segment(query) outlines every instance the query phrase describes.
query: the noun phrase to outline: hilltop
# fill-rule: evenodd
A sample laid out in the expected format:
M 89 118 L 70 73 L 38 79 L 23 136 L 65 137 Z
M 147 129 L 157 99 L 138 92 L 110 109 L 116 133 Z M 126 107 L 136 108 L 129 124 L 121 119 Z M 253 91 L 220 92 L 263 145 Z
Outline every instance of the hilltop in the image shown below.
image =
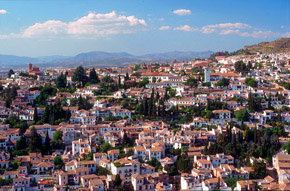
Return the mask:
M 258 44 L 254 45 L 246 46 L 245 45 L 243 49 L 252 53 L 260 52 L 268 54 L 273 53 L 290 52 L 290 38 L 281 38 L 271 42 L 262 42 Z

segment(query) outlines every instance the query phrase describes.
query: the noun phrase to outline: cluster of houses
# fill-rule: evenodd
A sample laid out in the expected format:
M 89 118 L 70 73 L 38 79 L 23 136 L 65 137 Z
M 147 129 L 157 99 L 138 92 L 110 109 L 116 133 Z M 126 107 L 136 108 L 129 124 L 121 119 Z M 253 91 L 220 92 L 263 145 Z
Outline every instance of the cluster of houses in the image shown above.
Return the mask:
M 259 189 L 270 190 L 290 190 L 290 157 L 283 148 L 273 156 L 273 166 L 267 166 L 267 170 L 276 172 L 270 173 L 262 179 L 251 179 L 250 175 L 255 170 L 250 166 L 237 166 L 237 160 L 233 156 L 222 153 L 211 155 L 203 154 L 207 143 L 216 143 L 219 135 L 225 133 L 229 122 L 241 123 L 249 128 L 260 129 L 273 129 L 269 122 L 280 119 L 285 132 L 289 133 L 290 116 L 289 112 L 290 96 L 289 90 L 281 84 L 290 82 L 289 77 L 290 53 L 279 54 L 267 54 L 228 56 L 217 56 L 214 61 L 209 59 L 161 64 L 154 64 L 141 65 L 141 69 L 136 69 L 135 64 L 123 67 L 96 69 L 99 78 L 109 75 L 116 81 L 120 79 L 122 83 L 138 83 L 146 78 L 149 82 L 144 86 L 119 89 L 111 95 L 99 96 L 95 93 L 103 90 L 98 84 L 90 84 L 73 92 L 58 92 L 54 95 L 47 98 L 46 105 L 53 105 L 60 100 L 66 103 L 61 108 L 71 113 L 70 119 L 55 125 L 47 124 L 34 124 L 35 111 L 40 119 L 44 115 L 45 106 L 33 107 L 34 100 L 41 95 L 41 90 L 36 87 L 48 85 L 55 86 L 55 79 L 62 73 L 66 73 L 66 81 L 70 86 L 74 84 L 72 80 L 74 69 L 58 69 L 42 72 L 37 66 L 29 65 L 29 76 L 21 76 L 17 72 L 9 78 L 4 78 L 0 80 L 4 90 L 13 85 L 17 87 L 17 94 L 8 107 L 4 99 L 0 99 L 0 173 L 4 181 L 1 185 L 0 190 L 14 190 L 18 191 L 33 190 L 45 190 L 64 191 L 68 190 L 91 191 L 113 190 L 117 181 L 121 178 L 121 186 L 129 190 L 171 191 L 178 190 L 232 190 L 231 185 L 225 180 L 237 178 L 233 189 L 242 191 Z M 196 107 L 201 108 L 217 101 L 224 104 L 223 108 L 213 110 L 210 118 L 199 116 L 190 121 L 179 125 L 178 131 L 171 128 L 170 124 L 160 120 L 133 120 L 136 111 L 124 108 L 121 103 L 111 102 L 110 99 L 119 99 L 130 98 L 140 100 L 151 95 L 152 91 L 158 92 L 160 96 L 164 97 L 168 88 L 175 89 L 175 95 L 166 101 L 166 111 L 173 107 Z M 20 138 L 24 135 L 28 141 L 33 127 L 40 136 L 44 144 L 47 136 L 52 140 L 56 132 L 62 132 L 63 149 L 56 150 L 50 155 L 43 155 L 39 153 L 28 153 L 15 156 L 11 154 Z M 193 168 L 189 173 L 178 172 L 178 175 L 170 176 L 169 169 L 176 165 L 178 156 L 167 151 L 178 150 L 189 157 Z M 235 118 L 235 111 L 247 109 L 249 105 L 248 100 L 251 95 L 261 99 L 261 111 L 249 111 L 248 120 L 242 122 Z M 234 64 L 238 61 L 253 64 L 253 68 L 246 75 L 236 72 Z M 72 105 L 72 101 L 81 97 L 88 100 L 93 108 L 86 110 Z M 24 133 L 20 128 L 6 122 L 11 117 L 27 122 L 28 128 Z M 225 78 L 229 80 L 229 84 L 223 87 L 215 86 L 218 82 Z M 245 82 L 248 77 L 254 78 L 257 84 L 254 88 Z M 280 145 L 286 145 L 290 137 L 279 137 Z M 61 158 L 63 162 L 62 167 L 55 163 L 55 158 Z M 151 163 L 156 160 L 160 163 L 161 168 L 157 168 Z M 192 78 L 196 80 L 196 84 L 192 86 L 187 83 Z M 233 127 L 232 132 L 243 131 L 237 127 Z M 124 140 L 132 141 L 131 146 L 124 144 Z M 108 121 L 108 117 L 113 117 L 118 120 Z M 106 149 L 99 149 L 105 145 L 110 146 Z M 32 80 L 32 75 L 39 76 Z M 125 80 L 126 75 L 131 79 Z

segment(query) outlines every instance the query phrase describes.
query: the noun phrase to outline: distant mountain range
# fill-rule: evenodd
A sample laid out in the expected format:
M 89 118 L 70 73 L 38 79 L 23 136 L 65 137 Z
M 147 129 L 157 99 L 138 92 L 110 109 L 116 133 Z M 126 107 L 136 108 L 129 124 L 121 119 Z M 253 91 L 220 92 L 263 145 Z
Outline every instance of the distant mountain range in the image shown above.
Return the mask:
M 70 67 L 79 65 L 88 66 L 117 66 L 125 64 L 140 63 L 145 63 L 155 61 L 170 61 L 176 59 L 183 60 L 187 60 L 197 58 L 205 58 L 210 56 L 214 52 L 210 51 L 198 51 L 200 52 L 188 51 L 185 52 L 179 51 L 168 52 L 164 53 L 148 54 L 140 56 L 136 56 L 125 52 L 118 52 L 114 53 L 99 51 L 93 51 L 91 52 L 81 53 L 75 56 L 70 57 L 66 56 L 58 56 L 58 55 L 42 57 L 35 58 L 27 57 L 23 57 L 11 55 L 0 55 L 0 66 L 5 68 L 9 66 L 10 67 L 19 68 L 23 67 L 29 63 L 37 64 L 41 67 L 60 67 L 58 66 L 66 67 Z

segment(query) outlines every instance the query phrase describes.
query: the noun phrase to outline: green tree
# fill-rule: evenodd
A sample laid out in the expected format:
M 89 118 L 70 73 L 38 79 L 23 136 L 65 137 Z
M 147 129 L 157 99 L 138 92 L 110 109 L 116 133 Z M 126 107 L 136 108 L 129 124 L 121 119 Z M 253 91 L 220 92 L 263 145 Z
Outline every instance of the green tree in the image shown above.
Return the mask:
M 215 85 L 221 87 L 226 87 L 230 84 L 230 80 L 226 78 L 222 78 L 222 79 L 218 81 Z
M 189 173 L 191 171 L 192 167 L 192 163 L 189 157 L 184 154 L 182 155 L 177 157 L 176 165 L 177 167 L 178 171 L 185 172 Z
M 93 106 L 89 101 L 88 99 L 83 99 L 82 96 L 80 96 L 77 101 L 78 108 L 79 110 L 83 109 L 88 110 L 92 108 Z
M 81 88 L 82 87 L 88 82 L 88 77 L 86 76 L 86 72 L 84 68 L 82 66 L 78 66 L 80 67 L 77 67 L 74 73 L 74 75 L 72 79 L 72 81 L 78 83 L 78 86 L 79 84 Z
M 43 87 L 40 87 L 41 91 L 40 95 L 36 97 L 35 101 L 34 99 L 34 104 L 43 105 L 47 105 L 46 100 L 47 100 L 49 96 L 55 96 L 57 91 L 58 90 L 54 87 L 49 85 L 47 85 Z
M 57 169 L 61 169 L 64 165 L 63 159 L 59 156 L 56 156 L 54 160 L 54 165 L 55 165 Z
M 169 97 L 175 97 L 176 95 L 176 89 L 174 89 L 170 87 L 169 87 L 165 89 L 167 90 L 165 91 L 169 91 L 168 92 Z
M 290 90 L 290 83 L 288 82 L 283 82 L 282 85 L 285 89 Z
M 96 171 L 96 175 L 102 176 L 103 174 L 105 176 L 111 174 L 111 172 L 105 168 L 104 168 L 100 166 L 99 165 Z
M 136 71 L 142 69 L 141 65 L 140 64 L 136 64 L 133 70 Z
M 6 108 L 10 108 L 11 106 L 12 100 L 8 98 L 8 99 L 5 100 L 5 106 Z
M 10 69 L 8 73 L 8 78 L 12 77 L 10 76 L 16 73 L 11 69 Z
M 192 87 L 197 87 L 198 85 L 198 80 L 195 78 L 191 78 L 187 79 L 187 81 L 185 83 L 185 85 Z
M 17 170 L 21 164 L 21 162 L 19 161 L 13 161 L 12 163 L 11 161 L 11 165 L 13 169 L 13 170 Z
M 47 154 L 51 154 L 52 148 L 51 147 L 51 143 L 48 132 L 47 130 L 44 146 L 44 150 L 43 153 Z
M 145 77 L 142 79 L 143 80 L 138 83 L 138 87 L 145 87 L 149 82 L 149 78 L 147 77 Z
M 16 141 L 15 149 L 18 150 L 22 150 L 27 149 L 27 144 L 25 136 L 21 136 L 19 140 Z
M 253 112 L 254 111 L 258 111 L 262 108 L 261 104 L 261 100 L 259 98 L 255 98 L 251 92 L 250 91 L 248 98 L 248 105 L 249 111 Z
M 288 152 L 286 153 L 290 154 L 290 139 L 288 142 L 287 140 L 286 146 L 285 144 L 284 149 Z
M 245 79 L 245 83 L 249 86 L 253 87 L 257 87 L 258 85 L 257 81 L 253 78 L 248 77 L 248 78 Z
M 60 122 L 69 120 L 69 119 L 71 115 L 70 111 L 68 109 L 67 111 L 63 110 L 62 106 L 60 102 L 58 102 L 53 105 L 46 106 L 42 119 L 42 122 L 45 123 L 49 123 L 53 125 L 55 124 L 59 124 Z
M 105 153 L 113 148 L 112 147 L 108 142 L 104 143 L 100 148 L 100 152 Z
M 169 176 L 173 176 L 178 175 L 178 171 L 175 165 L 173 165 L 169 167 L 167 166 L 166 165 L 165 169 L 169 175 Z
M 237 61 L 236 63 L 235 61 L 234 67 L 236 72 L 240 73 L 245 74 L 249 72 L 251 68 L 251 63 L 248 67 L 243 61 Z
M 34 115 L 33 120 L 35 124 L 39 121 L 38 112 L 37 110 L 37 106 L 35 106 L 34 111 Z
M 66 75 L 65 76 L 62 72 L 61 75 L 57 77 L 56 82 L 56 87 L 60 89 L 61 88 L 66 88 L 67 84 Z
M 247 110 L 245 109 L 241 109 L 243 110 L 239 110 L 235 111 L 235 116 L 238 121 L 247 121 L 249 117 L 249 114 Z
M 149 161 L 145 162 L 148 164 L 154 167 L 155 167 L 156 170 L 159 171 L 157 170 L 162 170 L 162 166 L 160 162 L 154 157 L 152 157 Z
M 13 86 L 10 86 L 5 89 L 4 96 L 6 99 L 14 100 L 16 98 L 17 94 L 17 87 L 15 85 L 11 85 Z
M 32 152 L 36 152 L 41 150 L 42 146 L 42 141 L 41 137 L 37 132 L 34 126 L 33 128 L 32 126 L 30 134 L 29 146 L 29 150 Z
M 130 78 L 128 73 L 127 71 L 124 79 L 124 81 L 126 81 L 130 80 Z
M 63 141 L 63 132 L 60 130 L 56 130 L 56 132 L 54 134 L 52 141 L 51 140 L 52 149 L 63 149 L 64 146 Z
M 268 104 L 268 109 L 273 110 L 274 110 L 274 108 L 271 103 L 272 101 L 272 96 L 270 92 L 268 99 L 267 98 Z
M 102 80 L 103 83 L 113 83 L 114 81 L 114 79 L 109 75 L 107 75 L 103 77 Z
M 236 186 L 237 181 L 242 180 L 244 180 L 244 178 L 240 178 L 234 177 L 232 178 L 226 178 L 225 181 L 226 182 L 228 186 L 232 188 L 233 191 Z
M 114 188 L 117 188 L 121 186 L 122 182 L 121 177 L 120 179 L 120 174 L 117 174 L 114 181 L 113 182 Z
M 253 170 L 254 170 L 250 175 L 251 179 L 263 179 L 266 175 L 266 163 L 262 162 L 264 161 L 259 161 L 255 160 L 253 164 Z
M 27 121 L 23 121 L 21 120 L 16 116 L 12 116 L 10 117 L 3 122 L 5 124 L 9 124 L 10 126 L 10 128 L 18 128 L 20 129 L 20 133 L 22 134 L 25 133 L 26 129 L 27 131 L 28 126 Z
M 93 68 L 92 70 L 91 68 L 89 75 L 89 79 L 90 83 L 91 83 L 95 84 L 100 82 L 99 78 L 95 70 L 95 68 Z
M 123 137 L 122 144 L 124 146 L 133 146 L 134 144 L 134 140 L 130 139 L 130 136 L 129 138 L 126 132 L 125 132 Z

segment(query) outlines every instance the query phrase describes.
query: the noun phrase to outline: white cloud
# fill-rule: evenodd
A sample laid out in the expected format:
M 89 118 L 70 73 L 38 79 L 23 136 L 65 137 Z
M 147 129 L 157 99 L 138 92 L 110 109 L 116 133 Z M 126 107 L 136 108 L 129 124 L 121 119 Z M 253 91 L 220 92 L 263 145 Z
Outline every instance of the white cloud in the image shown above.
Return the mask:
M 170 30 L 172 28 L 168 25 L 164 25 L 166 26 L 162 26 L 158 29 L 161 30 Z
M 246 29 L 251 28 L 251 26 L 247 24 L 243 23 L 221 23 L 219 24 L 211 25 L 207 25 L 201 28 L 201 32 L 207 34 L 216 32 L 219 29 Z
M 0 14 L 6 14 L 7 12 L 7 10 L 1 9 L 0 12 Z
M 24 37 L 31 37 L 38 36 L 53 35 L 66 34 L 67 30 L 67 23 L 61 22 L 63 21 L 53 20 L 49 20 L 43 23 L 35 23 L 34 25 L 30 26 L 26 29 L 25 30 L 22 35 Z
M 178 10 L 174 10 L 173 13 L 173 14 L 180 15 L 191 15 L 191 10 L 185 9 L 176 9 Z
M 219 34 L 224 35 L 235 34 L 239 34 L 240 32 L 237 28 L 236 30 L 230 29 L 227 29 L 220 31 Z
M 65 22 L 58 20 L 49 20 L 42 23 L 36 23 L 32 25 L 25 29 L 21 36 L 24 38 L 37 37 L 42 37 L 65 36 L 71 36 L 81 38 L 93 38 L 103 36 L 118 34 L 124 34 L 133 33 L 146 28 L 146 24 L 145 20 L 137 18 L 134 16 L 129 16 L 119 15 L 112 11 L 113 12 L 102 14 L 98 14 L 92 12 L 85 16 L 73 21 L 69 22 Z
M 290 33 L 289 32 L 285 33 L 275 32 L 272 31 L 254 30 L 252 26 L 248 24 L 244 23 L 219 23 L 221 24 L 207 25 L 206 25 L 200 28 L 195 28 L 188 25 L 184 25 L 177 27 L 173 28 L 173 30 L 184 31 L 189 32 L 198 31 L 205 34 L 209 34 L 213 33 L 223 35 L 236 35 L 244 37 L 259 38 L 275 38 L 286 37 L 290 37 Z
M 191 32 L 193 31 L 195 31 L 199 30 L 188 25 L 181 25 L 183 26 L 175 27 L 174 30 L 182 31 Z
M 256 31 L 244 32 L 237 29 L 235 30 L 231 29 L 227 29 L 219 32 L 219 34 L 223 35 L 227 35 L 234 34 L 240 36 L 246 37 L 259 38 L 273 38 L 286 37 L 290 37 L 290 33 L 279 33 L 271 31 Z
M 244 32 L 242 32 L 238 35 L 242 36 L 256 38 L 271 38 L 276 37 L 274 38 L 285 37 L 290 37 L 290 33 L 289 32 L 285 33 L 279 33 L 271 31 L 263 31 L 259 30 L 261 31 Z

